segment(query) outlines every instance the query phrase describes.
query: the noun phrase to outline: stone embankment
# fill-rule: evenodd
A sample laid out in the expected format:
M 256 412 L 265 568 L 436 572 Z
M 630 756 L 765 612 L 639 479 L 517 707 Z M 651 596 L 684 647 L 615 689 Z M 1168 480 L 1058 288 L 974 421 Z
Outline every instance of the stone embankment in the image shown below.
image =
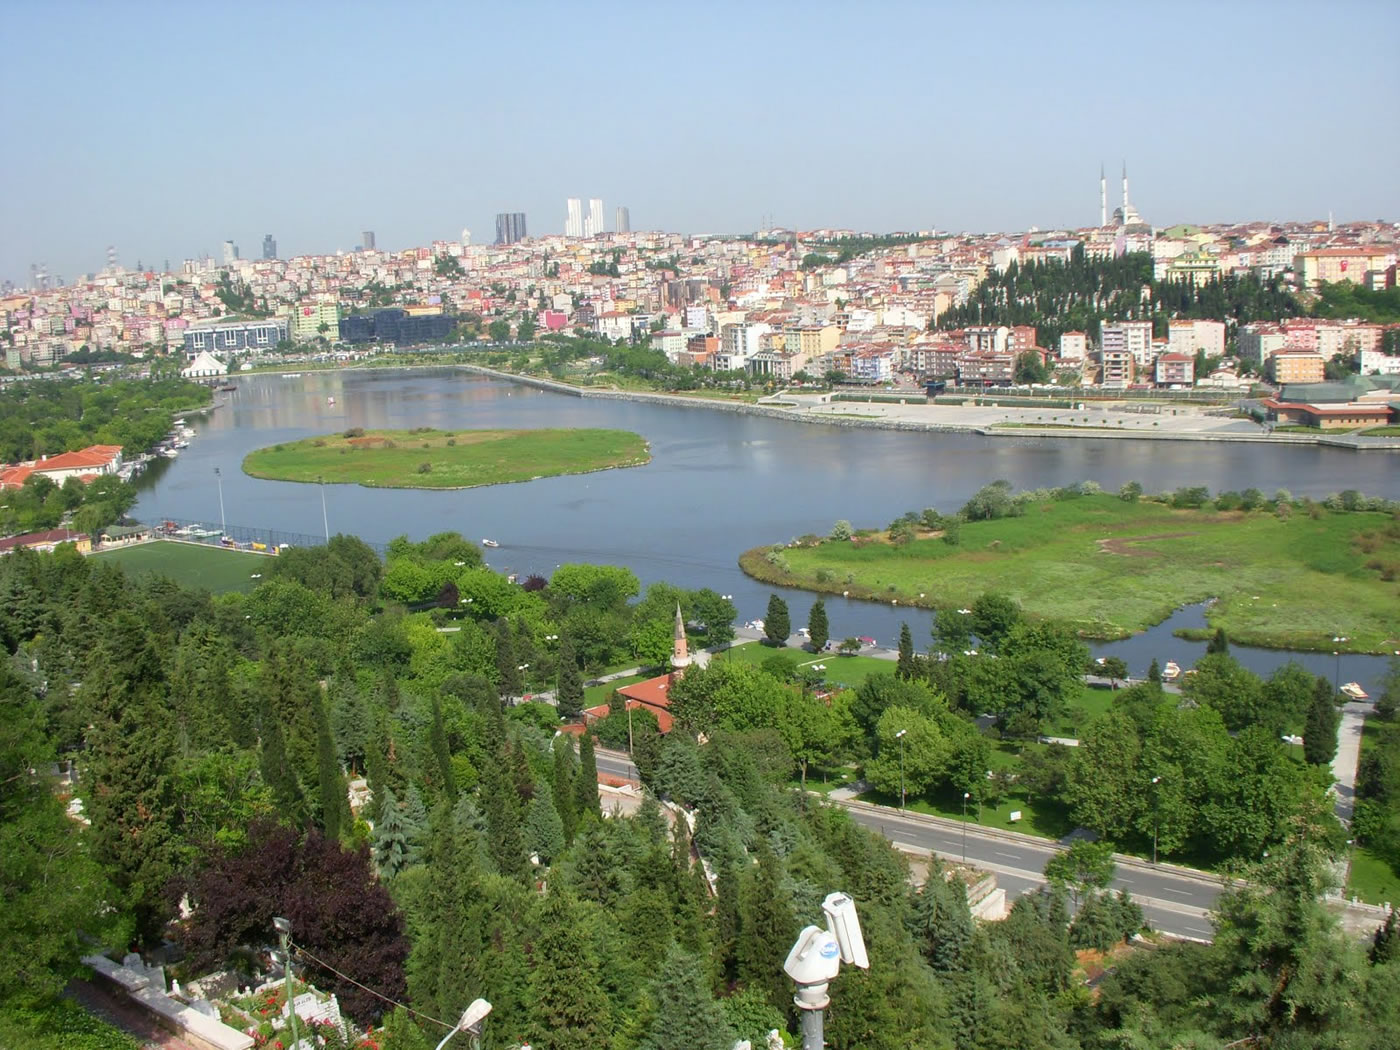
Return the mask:
M 787 407 L 652 392 L 585 388 L 547 378 L 511 373 L 472 364 L 457 364 L 462 370 L 566 395 L 590 399 L 622 400 L 761 416 L 826 426 L 935 433 L 969 433 L 992 438 L 1047 438 L 1222 442 L 1326 446 L 1358 451 L 1400 451 L 1400 438 L 1367 438 L 1349 434 L 1313 434 L 1248 432 L 1193 429 L 1177 430 L 1123 430 L 1107 427 L 1072 427 L 1026 424 L 1002 427 L 987 424 L 983 418 L 935 420 L 914 417 L 929 409 L 917 394 L 911 396 L 912 405 L 879 405 L 897 415 L 860 415 L 851 410 L 839 411 L 831 403 L 800 404 L 789 400 L 781 403 Z M 957 407 L 938 406 L 939 414 L 957 414 Z M 861 402 L 841 402 L 854 408 Z

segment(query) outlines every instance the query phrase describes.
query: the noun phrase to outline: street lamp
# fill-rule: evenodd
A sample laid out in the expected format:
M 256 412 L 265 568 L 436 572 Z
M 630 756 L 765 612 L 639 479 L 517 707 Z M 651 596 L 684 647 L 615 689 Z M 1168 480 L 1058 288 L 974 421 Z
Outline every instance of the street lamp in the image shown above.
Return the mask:
M 464 1011 L 457 1025 L 452 1028 L 437 1046 L 436 1050 L 441 1050 L 450 1039 L 459 1031 L 466 1031 L 471 1035 L 473 1048 L 479 1048 L 480 1040 L 486 1019 L 493 1009 L 491 1004 L 485 1000 L 478 998 Z
M 1159 828 L 1159 790 L 1156 786 L 1160 784 L 1161 776 L 1155 776 L 1151 779 L 1151 783 L 1154 787 L 1154 827 L 1152 861 L 1154 865 L 1157 863 L 1157 851 Z
M 1333 654 L 1335 659 L 1334 674 L 1334 693 L 1339 692 L 1340 676 L 1340 649 L 1336 649 Z M 1345 636 L 1334 636 L 1332 640 L 1337 645 L 1347 642 L 1349 638 Z
M 899 742 L 900 746 L 900 772 L 901 794 L 901 811 L 905 811 L 905 804 L 906 800 L 905 791 L 904 762 L 904 746 L 903 739 L 907 732 L 907 729 L 901 729 L 896 734 L 896 738 Z
M 291 1031 L 292 1046 L 297 1046 L 299 1042 L 297 1030 L 297 1016 L 294 1005 L 292 970 L 290 952 L 291 924 L 289 919 L 282 917 L 273 917 L 274 928 L 279 935 L 284 972 L 286 992 L 285 992 Z
M 965 791 L 962 796 L 962 862 L 966 864 L 966 838 L 967 834 L 966 813 L 967 802 L 970 797 L 970 793 Z

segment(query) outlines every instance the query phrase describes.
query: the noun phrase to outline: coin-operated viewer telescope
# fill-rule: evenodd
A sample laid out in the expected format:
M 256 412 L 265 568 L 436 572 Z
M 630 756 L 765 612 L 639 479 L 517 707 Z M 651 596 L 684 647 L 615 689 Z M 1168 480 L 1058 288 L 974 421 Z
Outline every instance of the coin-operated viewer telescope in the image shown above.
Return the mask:
M 822 1050 L 824 1045 L 823 1026 L 823 1011 L 830 1001 L 827 993 L 829 982 L 837 976 L 842 962 L 868 970 L 869 962 L 853 900 L 847 895 L 837 892 L 828 895 L 823 902 L 823 910 L 827 918 L 826 930 L 810 924 L 801 931 L 784 964 L 784 971 L 798 986 L 794 1001 L 801 1014 L 803 1050 Z

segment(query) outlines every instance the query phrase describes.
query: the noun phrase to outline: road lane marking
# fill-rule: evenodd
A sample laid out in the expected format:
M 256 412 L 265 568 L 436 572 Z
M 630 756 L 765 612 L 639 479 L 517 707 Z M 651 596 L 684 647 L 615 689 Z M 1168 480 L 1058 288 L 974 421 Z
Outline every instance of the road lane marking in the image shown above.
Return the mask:
M 1021 855 L 1008 853 L 994 850 L 995 855 L 1005 858 L 1015 860 L 1019 860 L 1023 859 Z

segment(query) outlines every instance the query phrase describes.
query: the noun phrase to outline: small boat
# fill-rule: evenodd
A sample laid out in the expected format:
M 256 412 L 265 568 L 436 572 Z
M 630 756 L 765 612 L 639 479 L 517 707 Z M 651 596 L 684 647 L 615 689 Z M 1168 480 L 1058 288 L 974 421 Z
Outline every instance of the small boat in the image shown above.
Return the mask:
M 178 450 L 174 448 L 166 448 L 161 451 L 161 455 L 172 460 L 178 456 Z
M 217 389 L 222 392 L 235 392 L 239 387 L 235 384 L 230 383 L 219 386 Z
M 327 404 L 331 406 L 335 405 L 336 401 L 335 396 L 327 396 Z
M 1181 676 L 1181 669 L 1177 663 L 1169 660 L 1162 669 L 1161 674 L 1162 681 L 1174 681 Z
M 1341 686 L 1339 691 L 1350 699 L 1360 701 L 1369 700 L 1369 694 L 1356 682 L 1347 682 Z
M 500 546 L 498 542 L 488 538 L 484 538 L 481 542 L 484 547 L 493 548 L 497 548 Z

